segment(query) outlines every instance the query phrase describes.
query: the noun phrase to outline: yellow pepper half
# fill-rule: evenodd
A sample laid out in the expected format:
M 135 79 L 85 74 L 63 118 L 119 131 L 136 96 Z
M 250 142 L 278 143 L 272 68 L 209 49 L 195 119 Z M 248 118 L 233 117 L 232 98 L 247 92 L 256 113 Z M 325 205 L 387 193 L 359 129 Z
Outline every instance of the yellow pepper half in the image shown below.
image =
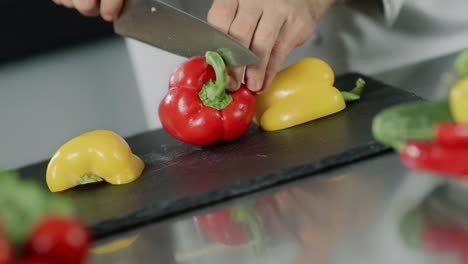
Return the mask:
M 61 146 L 53 156 L 50 161 L 47 168 L 46 179 L 50 191 L 55 192 L 62 191 L 80 185 L 103 181 L 116 185 L 129 183 L 137 179 L 141 174 L 144 168 L 144 163 L 138 156 L 134 155 L 126 141 L 120 135 L 108 130 L 96 130 L 84 133 L 70 140 Z
M 468 123 L 468 77 L 459 80 L 455 82 L 450 91 L 449 96 L 449 100 L 451 112 L 455 121 L 459 123 Z
M 287 67 L 278 73 L 266 91 L 256 96 L 256 106 L 255 122 L 261 126 L 263 130 L 270 131 L 284 129 L 308 122 L 343 110 L 346 106 L 346 101 L 353 101 L 359 99 L 365 83 L 362 79 L 358 79 L 356 86 L 351 92 L 340 92 L 334 85 L 335 78 L 333 70 L 327 63 L 320 59 L 316 58 L 304 58 Z

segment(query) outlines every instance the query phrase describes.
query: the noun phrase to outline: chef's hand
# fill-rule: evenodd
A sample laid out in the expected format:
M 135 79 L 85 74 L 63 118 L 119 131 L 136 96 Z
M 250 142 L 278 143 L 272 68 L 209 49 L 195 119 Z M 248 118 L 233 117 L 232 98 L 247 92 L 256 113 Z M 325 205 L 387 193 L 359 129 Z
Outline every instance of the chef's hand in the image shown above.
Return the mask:
M 208 22 L 241 41 L 241 43 L 253 51 L 261 60 L 257 63 L 246 68 L 246 84 L 253 91 L 263 91 L 271 82 L 289 53 L 295 48 L 305 43 L 310 37 L 318 20 L 334 2 L 343 0 L 219 0 L 214 0 L 208 15 Z M 106 21 L 111 21 L 118 17 L 122 8 L 124 0 L 53 0 L 56 4 L 60 4 L 70 8 L 75 8 L 84 15 L 91 16 L 101 15 Z M 238 89 L 242 80 L 243 67 L 230 69 L 230 81 L 227 87 L 231 90 Z
M 124 0 L 53 0 L 56 4 L 65 6 L 69 8 L 75 8 L 82 14 L 88 16 L 96 16 L 100 15 L 107 21 L 112 21 L 117 18 L 123 5 Z
M 305 43 L 311 36 L 317 21 L 336 0 L 214 0 L 208 15 L 208 22 L 214 26 L 236 38 L 245 46 L 250 48 L 260 59 L 257 64 L 247 66 L 245 75 L 247 88 L 256 92 L 264 90 L 271 82 L 290 52 L 295 48 Z M 230 70 L 230 81 L 227 89 L 234 90 L 238 88 L 242 80 L 243 66 Z

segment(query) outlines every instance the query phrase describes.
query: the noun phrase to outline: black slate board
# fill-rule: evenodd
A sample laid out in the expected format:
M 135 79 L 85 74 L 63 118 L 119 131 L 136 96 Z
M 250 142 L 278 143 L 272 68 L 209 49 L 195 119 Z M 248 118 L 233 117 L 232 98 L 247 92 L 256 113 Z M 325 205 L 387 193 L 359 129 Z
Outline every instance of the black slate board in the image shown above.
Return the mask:
M 373 140 L 371 129 L 372 119 L 376 113 L 392 105 L 421 99 L 415 95 L 386 85 L 360 74 L 348 74 L 337 78 L 336 85 L 339 89 L 347 90 L 352 88 L 356 79 L 361 76 L 366 80 L 367 85 L 361 101 L 351 104 L 342 112 L 289 129 L 273 132 L 264 132 L 254 126 L 242 139 L 226 144 L 202 148 L 180 143 L 161 130 L 152 131 L 128 138 L 129 143 L 135 153 L 142 157 L 146 163 L 146 168 L 142 177 L 133 183 L 121 186 L 114 186 L 104 183 L 82 186 L 65 192 L 76 204 L 82 217 L 93 229 L 98 238 L 154 221 L 160 220 L 203 206 L 260 190 L 282 183 L 317 174 L 321 171 L 383 153 L 390 150 Z M 21 173 L 26 177 L 34 177 L 45 185 L 44 178 L 47 161 L 21 169 Z

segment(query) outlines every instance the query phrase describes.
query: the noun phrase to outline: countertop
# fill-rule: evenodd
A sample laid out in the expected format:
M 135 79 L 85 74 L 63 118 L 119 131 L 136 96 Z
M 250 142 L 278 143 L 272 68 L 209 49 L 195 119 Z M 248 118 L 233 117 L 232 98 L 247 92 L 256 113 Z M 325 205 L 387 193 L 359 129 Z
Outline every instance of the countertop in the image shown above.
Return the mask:
M 468 215 L 464 213 L 468 208 L 464 202 L 468 192 L 461 182 L 444 177 L 411 171 L 403 167 L 395 153 L 391 152 L 369 159 L 323 173 L 322 177 L 307 178 L 186 214 L 175 216 L 162 222 L 150 223 L 140 228 L 104 241 L 98 241 L 98 247 L 91 256 L 90 263 L 320 263 L 468 263 L 467 231 Z M 440 98 L 448 93 L 453 61 L 456 54 L 375 75 L 374 78 L 415 93 L 426 99 Z M 230 212 L 238 212 L 248 224 L 240 225 L 223 221 Z

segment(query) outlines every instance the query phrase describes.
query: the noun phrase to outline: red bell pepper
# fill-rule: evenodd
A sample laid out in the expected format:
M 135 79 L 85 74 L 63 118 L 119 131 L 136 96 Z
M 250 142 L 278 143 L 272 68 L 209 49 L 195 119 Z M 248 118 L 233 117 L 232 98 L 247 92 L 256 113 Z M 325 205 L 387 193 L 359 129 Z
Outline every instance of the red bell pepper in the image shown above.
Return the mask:
M 234 206 L 220 209 L 211 213 L 194 217 L 194 221 L 203 232 L 213 241 L 226 245 L 237 246 L 249 243 L 251 241 L 253 241 L 253 245 L 256 255 L 262 255 L 265 250 L 265 240 L 263 227 L 255 212 L 255 204 L 248 202 L 242 202 Z
M 247 227 L 241 224 L 232 221 L 231 216 L 231 208 L 227 207 L 213 212 L 205 215 L 196 216 L 194 220 L 201 230 L 212 240 L 219 243 L 226 245 L 240 245 L 248 243 L 250 240 L 250 236 Z
M 228 92 L 226 88 L 228 77 L 223 59 L 219 53 L 209 50 L 204 57 L 191 58 L 176 68 L 170 78 L 168 92 L 159 105 L 158 111 L 163 129 L 177 139 L 186 143 L 201 146 L 230 141 L 237 139 L 244 135 L 253 120 L 255 109 L 255 95 L 244 85 L 234 92 Z

